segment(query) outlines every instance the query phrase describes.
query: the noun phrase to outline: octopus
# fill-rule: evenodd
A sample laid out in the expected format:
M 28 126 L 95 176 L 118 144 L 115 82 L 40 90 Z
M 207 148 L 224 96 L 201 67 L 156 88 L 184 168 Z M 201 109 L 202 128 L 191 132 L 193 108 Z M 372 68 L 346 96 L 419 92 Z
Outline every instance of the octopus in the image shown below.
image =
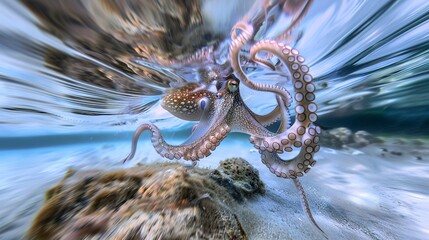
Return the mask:
M 134 134 L 130 154 L 125 158 L 124 162 L 133 158 L 135 154 L 138 140 L 142 132 L 151 131 L 151 141 L 158 154 L 167 159 L 183 159 L 195 162 L 210 155 L 228 134 L 232 132 L 240 132 L 250 135 L 250 141 L 259 152 L 262 161 L 272 173 L 281 178 L 291 179 L 299 192 L 303 208 L 310 221 L 320 232 L 324 237 L 328 238 L 324 231 L 318 225 L 312 215 L 306 195 L 299 179 L 310 171 L 317 164 L 313 157 L 320 149 L 319 143 L 321 130 L 315 123 L 317 119 L 317 106 L 315 102 L 315 86 L 308 66 L 304 64 L 304 59 L 297 50 L 283 43 L 271 40 L 252 41 L 256 31 L 251 22 L 242 20 L 233 27 L 231 34 L 231 41 L 229 49 L 229 63 L 232 70 L 230 74 L 214 79 L 216 91 L 211 91 L 206 87 L 197 83 L 192 83 L 167 93 L 161 101 L 161 106 L 176 117 L 190 121 L 198 121 L 189 137 L 181 145 L 170 145 L 164 139 L 158 127 L 153 124 L 148 123 L 140 125 Z M 244 46 L 249 47 L 248 56 L 252 62 L 274 70 L 288 70 L 292 78 L 293 95 L 285 88 L 274 85 L 256 83 L 247 76 L 241 65 L 241 50 Z M 254 112 L 247 106 L 240 93 L 240 85 L 244 85 L 255 91 L 270 92 L 274 94 L 277 104 L 274 110 L 262 116 Z M 261 57 L 261 53 L 273 55 L 280 60 L 281 64 L 273 64 L 269 59 Z M 290 111 L 292 101 L 295 101 L 295 119 L 291 122 Z M 294 151 L 297 155 L 285 160 L 280 154 Z M 269 130 L 268 126 L 280 120 L 280 125 L 276 131 Z

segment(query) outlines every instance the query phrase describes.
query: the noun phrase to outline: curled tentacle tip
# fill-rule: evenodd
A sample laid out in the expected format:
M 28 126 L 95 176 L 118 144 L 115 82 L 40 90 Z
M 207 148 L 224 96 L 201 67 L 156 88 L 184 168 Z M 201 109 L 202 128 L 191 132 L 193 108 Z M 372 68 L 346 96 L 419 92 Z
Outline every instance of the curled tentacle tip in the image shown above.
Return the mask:
M 129 156 L 128 156 L 122 160 L 123 165 L 124 164 L 128 161 L 131 160 Z
M 320 228 L 319 226 L 318 229 L 320 233 L 324 238 L 325 239 L 329 240 L 329 238 L 327 234 L 321 229 Z

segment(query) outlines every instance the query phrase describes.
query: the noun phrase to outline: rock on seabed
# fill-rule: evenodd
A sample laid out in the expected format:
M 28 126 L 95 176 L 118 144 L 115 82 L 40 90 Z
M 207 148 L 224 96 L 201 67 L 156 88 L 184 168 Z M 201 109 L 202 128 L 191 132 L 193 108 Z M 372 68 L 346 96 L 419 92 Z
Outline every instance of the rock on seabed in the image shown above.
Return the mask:
M 175 163 L 160 163 L 107 172 L 97 170 L 76 172 L 70 171 L 65 175 L 64 179 L 46 193 L 46 199 L 45 203 L 36 216 L 27 235 L 27 239 L 62 239 L 66 240 L 79 239 L 218 239 L 247 239 L 246 235 L 234 213 L 227 207 L 237 203 L 243 196 L 243 190 L 247 196 L 252 193 L 264 193 L 263 185 L 256 170 L 247 166 L 247 162 L 242 159 L 224 160 L 217 170 L 195 168 L 189 169 Z M 244 176 L 228 175 L 222 169 L 222 165 L 245 171 L 239 172 Z M 232 184 L 227 186 L 218 183 L 226 181 L 219 181 L 219 171 L 225 179 L 231 180 Z M 235 185 L 233 181 L 237 178 L 241 179 Z M 245 164 L 238 167 L 233 164 Z M 253 182 L 245 182 L 246 178 Z M 234 196 L 231 192 L 239 194 Z
M 326 130 L 322 131 L 321 140 L 321 145 L 333 148 L 340 149 L 347 146 L 354 147 L 364 147 L 370 144 L 375 143 L 379 143 L 383 142 L 383 140 L 374 136 L 366 131 L 358 131 L 354 133 L 349 129 L 344 127 L 335 128 L 330 130 Z

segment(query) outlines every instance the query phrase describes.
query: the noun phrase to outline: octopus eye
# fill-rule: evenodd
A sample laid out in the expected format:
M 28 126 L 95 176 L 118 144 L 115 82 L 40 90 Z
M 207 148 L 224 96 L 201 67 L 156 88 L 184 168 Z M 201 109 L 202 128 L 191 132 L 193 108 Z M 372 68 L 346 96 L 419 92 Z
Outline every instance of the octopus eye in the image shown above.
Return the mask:
M 200 102 L 200 106 L 202 110 L 204 110 L 206 106 L 206 102 L 207 101 L 203 100 Z
M 238 90 L 238 82 L 235 80 L 229 80 L 228 83 L 228 88 L 229 92 L 233 93 L 234 92 Z

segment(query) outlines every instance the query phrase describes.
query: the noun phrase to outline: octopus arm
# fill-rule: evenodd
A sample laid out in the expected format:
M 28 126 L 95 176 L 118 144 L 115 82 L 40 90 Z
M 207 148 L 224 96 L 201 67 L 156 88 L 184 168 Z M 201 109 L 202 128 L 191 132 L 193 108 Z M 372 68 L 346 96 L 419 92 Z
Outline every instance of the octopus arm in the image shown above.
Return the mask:
M 329 238 L 324 231 L 320 227 L 316 222 L 312 215 L 306 195 L 304 190 L 298 178 L 309 171 L 311 166 L 312 168 L 316 162 L 313 158 L 312 160 L 313 154 L 308 152 L 305 148 L 301 148 L 301 150 L 298 155 L 290 160 L 284 160 L 280 158 L 276 152 L 271 152 L 267 150 L 260 150 L 262 161 L 269 169 L 274 174 L 279 177 L 292 179 L 301 197 L 301 204 L 306 214 L 310 221 L 321 233 L 327 240 Z
M 289 127 L 290 129 L 290 120 L 291 122 L 289 110 L 286 106 L 286 105 L 283 101 L 279 96 L 276 96 L 276 98 L 279 108 L 279 114 L 282 120 L 279 127 L 277 131 L 278 133 L 286 131 Z
M 310 221 L 318 230 L 324 237 L 325 239 L 329 239 L 328 236 L 321 228 L 317 223 L 314 218 L 311 212 L 311 211 L 305 192 L 298 178 L 293 178 L 295 179 L 292 179 L 296 188 L 298 191 L 301 198 L 301 204 L 303 209 L 306 214 L 306 215 Z
M 279 153 L 278 149 L 272 149 L 268 147 L 265 147 L 265 145 L 269 146 L 269 143 L 263 143 L 264 148 L 259 148 L 261 155 L 262 161 L 269 169 L 273 173 L 278 177 L 289 178 L 294 178 L 302 176 L 309 171 L 310 171 L 310 167 L 314 166 L 316 162 L 313 158 L 315 152 L 319 150 L 318 145 L 313 143 L 314 142 L 310 140 L 314 137 L 309 134 L 305 134 L 303 138 L 306 145 L 301 146 L 299 153 L 294 157 L 288 160 L 284 160 L 279 157 L 278 153 Z
M 304 17 L 308 12 L 313 2 L 313 0 L 310 0 L 306 1 L 286 1 L 283 6 L 283 11 L 287 14 L 292 14 L 294 15 L 292 21 L 290 25 L 284 32 L 285 35 L 288 35 L 293 29 L 297 27 Z M 300 10 L 301 10 L 298 14 L 296 13 Z M 306 4 L 303 6 L 304 2 Z
M 195 161 L 210 155 L 231 130 L 230 126 L 224 121 L 228 111 L 220 111 L 216 112 L 208 111 L 203 114 L 200 122 L 189 138 L 182 144 L 176 146 L 168 144 L 164 139 L 159 129 L 154 124 L 142 124 L 136 131 L 133 137 L 131 150 L 130 154 L 122 161 L 128 161 L 134 157 L 140 135 L 147 130 L 151 132 L 151 142 L 157 152 L 163 157 L 170 159 L 182 159 Z
M 251 112 L 252 115 L 255 120 L 265 127 L 269 126 L 281 119 L 282 114 L 280 113 L 282 112 L 281 107 L 281 103 L 277 98 L 277 102 L 278 104 L 272 111 L 265 115 L 260 115 L 253 112 Z
M 136 151 L 138 140 L 140 136 L 144 131 L 149 130 L 151 133 L 151 140 L 152 144 L 157 152 L 162 156 L 171 160 L 174 159 L 182 159 L 196 161 L 202 158 L 209 156 L 226 136 L 230 132 L 230 128 L 226 123 L 215 126 L 200 139 L 191 143 L 178 145 L 176 146 L 168 144 L 164 139 L 159 129 L 155 125 L 151 124 L 143 124 L 137 129 L 135 133 L 132 141 L 132 145 L 130 153 L 123 161 L 124 162 L 131 160 L 134 156 Z
M 266 127 L 271 125 L 276 122 L 280 119 L 280 108 L 281 107 L 277 106 L 271 112 L 265 115 L 259 115 L 255 113 L 252 112 L 253 119 L 254 117 L 256 121 L 257 121 L 262 125 Z
M 289 92 L 286 89 L 279 86 L 263 84 L 256 83 L 252 81 L 247 77 L 242 68 L 240 62 L 240 50 L 246 43 L 250 41 L 254 33 L 254 29 L 252 25 L 244 22 L 238 22 L 234 27 L 231 34 L 232 40 L 229 51 L 230 61 L 231 66 L 233 69 L 237 78 L 247 86 L 252 89 L 260 91 L 265 91 L 272 92 L 280 96 L 289 108 L 291 99 Z M 255 60 L 263 65 L 273 68 L 275 67 L 266 60 L 258 58 L 254 59 Z M 241 34 L 237 34 L 237 30 L 241 30 Z
M 298 51 L 282 44 L 277 44 L 270 41 L 261 41 L 254 45 L 251 50 L 251 56 L 254 58 L 259 51 L 268 51 L 278 56 L 285 66 L 287 66 L 292 76 L 292 81 L 295 93 L 294 97 L 296 101 L 295 114 L 296 116 L 295 121 L 291 127 L 282 131 L 275 135 L 270 137 L 254 135 L 251 140 L 257 149 L 273 149 L 280 153 L 284 150 L 291 151 L 292 147 L 299 147 L 313 141 L 319 142 L 320 127 L 313 127 L 313 122 L 317 121 L 317 113 L 316 115 L 317 106 L 313 101 L 315 98 L 314 92 L 316 88 L 312 82 L 312 76 L 308 73 L 309 67 L 303 64 L 304 58 L 299 55 Z M 302 137 L 307 131 L 311 136 L 310 140 Z

